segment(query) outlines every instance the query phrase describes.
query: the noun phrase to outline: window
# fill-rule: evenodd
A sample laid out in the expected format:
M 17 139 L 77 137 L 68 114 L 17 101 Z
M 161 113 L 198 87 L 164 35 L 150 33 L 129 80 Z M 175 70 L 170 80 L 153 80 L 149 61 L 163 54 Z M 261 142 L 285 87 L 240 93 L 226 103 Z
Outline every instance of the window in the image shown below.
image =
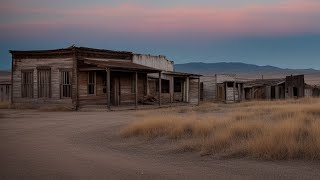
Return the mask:
M 63 98 L 70 98 L 71 96 L 71 90 L 72 92 L 71 85 L 72 79 L 71 75 L 71 71 L 61 71 L 60 74 L 60 97 Z
M 88 73 L 88 94 L 95 94 L 95 87 L 96 77 L 96 73 L 91 71 L 89 72 Z
M 6 95 L 9 96 L 10 92 L 10 85 L 6 85 Z
M 33 71 L 22 71 L 21 76 L 21 96 L 24 98 L 32 98 L 33 96 Z
M 51 83 L 51 69 L 38 69 L 38 97 L 41 98 L 50 98 L 51 96 L 51 89 L 50 91 Z
M 181 79 L 175 78 L 174 79 L 174 92 L 181 92 L 182 90 L 182 83 Z
M 227 87 L 233 87 L 234 83 L 233 85 L 233 82 L 227 82 Z
M 161 92 L 164 93 L 169 93 L 170 82 L 171 81 L 162 79 L 161 82 Z

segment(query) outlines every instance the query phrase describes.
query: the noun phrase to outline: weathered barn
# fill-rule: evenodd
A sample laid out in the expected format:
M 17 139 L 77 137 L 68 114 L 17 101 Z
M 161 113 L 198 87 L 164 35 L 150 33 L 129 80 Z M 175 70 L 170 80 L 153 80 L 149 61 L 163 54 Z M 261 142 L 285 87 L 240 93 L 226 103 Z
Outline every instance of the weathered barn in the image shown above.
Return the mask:
M 207 101 L 212 101 L 229 103 L 238 102 L 242 101 L 244 98 L 244 89 L 243 82 L 240 81 L 236 79 L 236 75 L 228 74 L 217 74 L 213 76 L 204 76 L 200 77 L 200 80 L 202 84 L 202 100 Z
M 11 99 L 11 81 L 9 80 L 0 80 L 0 102 L 9 102 Z
M 285 79 L 256 79 L 258 80 L 249 81 L 245 83 L 244 88 L 245 94 L 245 98 L 246 100 L 259 99 L 273 100 L 274 99 L 285 99 Z
M 299 98 L 304 97 L 304 91 L 305 87 L 304 75 L 293 75 L 289 76 L 286 76 L 285 83 L 286 94 L 286 98 Z
M 246 100 L 257 99 L 265 99 L 267 100 L 282 99 L 297 98 L 304 97 L 304 75 L 297 75 L 293 76 L 287 76 L 286 78 L 272 79 L 259 79 L 251 81 L 247 81 L 244 86 L 245 92 L 245 98 Z
M 304 93 L 305 97 L 320 97 L 320 86 L 312 85 L 305 84 L 305 86 Z
M 176 102 L 182 102 L 194 104 L 198 104 L 199 100 L 199 75 L 184 73 L 178 73 L 173 71 L 173 62 L 168 60 L 163 56 L 155 56 L 135 54 L 123 51 L 116 51 L 78 47 L 73 46 L 65 49 L 34 51 L 10 51 L 12 54 L 12 104 L 27 104 L 35 106 L 39 106 L 44 104 L 58 106 L 69 106 L 76 109 L 80 107 L 91 105 L 101 105 L 109 108 L 114 107 L 138 107 L 138 105 L 153 105 L 172 104 Z

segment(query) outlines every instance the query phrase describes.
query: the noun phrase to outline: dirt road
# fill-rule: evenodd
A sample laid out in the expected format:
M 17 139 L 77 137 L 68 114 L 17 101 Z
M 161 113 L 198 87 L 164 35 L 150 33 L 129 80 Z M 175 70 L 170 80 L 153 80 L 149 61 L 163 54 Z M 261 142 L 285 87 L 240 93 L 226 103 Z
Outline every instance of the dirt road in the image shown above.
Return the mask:
M 274 162 L 249 159 L 219 159 L 208 156 L 201 157 L 198 153 L 180 153 L 172 151 L 173 142 L 163 139 L 158 139 L 154 141 L 130 139 L 124 139 L 119 136 L 120 129 L 129 122 L 139 118 L 134 111 L 123 112 L 45 112 L 14 110 L 0 110 L 0 179 L 210 179 L 214 178 L 219 179 L 320 179 L 320 162 L 296 161 L 278 161 Z

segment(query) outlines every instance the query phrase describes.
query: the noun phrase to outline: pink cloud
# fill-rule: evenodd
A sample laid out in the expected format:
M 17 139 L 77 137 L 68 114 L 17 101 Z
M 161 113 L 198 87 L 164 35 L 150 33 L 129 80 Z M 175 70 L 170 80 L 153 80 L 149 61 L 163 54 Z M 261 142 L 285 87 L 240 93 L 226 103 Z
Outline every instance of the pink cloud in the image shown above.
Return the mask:
M 287 0 L 287 1 L 266 6 L 256 5 L 246 6 L 238 8 L 225 8 L 217 7 L 213 5 L 208 7 L 194 7 L 186 6 L 166 7 L 139 6 L 131 4 L 123 4 L 113 7 L 85 7 L 77 9 L 63 10 L 54 10 L 45 8 L 41 9 L 16 9 L 15 11 L 24 14 L 35 12 L 40 13 L 53 13 L 63 15 L 64 18 L 49 22 L 45 20 L 36 22 L 32 20 L 28 20 L 25 24 L 30 24 L 50 26 L 53 25 L 63 28 L 65 26 L 83 26 L 100 29 L 101 31 L 130 32 L 203 32 L 215 34 L 242 33 L 281 33 L 320 32 L 320 24 L 316 22 L 320 17 L 320 2 L 309 0 Z M 22 25 L 13 23 L 11 27 Z

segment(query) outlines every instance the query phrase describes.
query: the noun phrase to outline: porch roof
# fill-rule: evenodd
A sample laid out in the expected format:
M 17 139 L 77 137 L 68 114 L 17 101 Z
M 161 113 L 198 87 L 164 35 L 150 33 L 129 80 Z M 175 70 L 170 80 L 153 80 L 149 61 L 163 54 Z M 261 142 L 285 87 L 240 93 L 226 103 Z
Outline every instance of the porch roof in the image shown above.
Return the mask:
M 285 79 L 256 79 L 258 80 L 249 81 L 245 83 L 245 88 L 249 88 L 253 87 L 264 86 L 266 85 L 271 86 L 279 85 L 280 84 L 285 83 Z
M 192 77 L 197 77 L 197 78 L 203 75 L 188 73 L 183 72 L 169 71 L 165 71 L 163 72 L 162 73 L 162 74 L 173 75 L 178 76 L 182 76 L 191 77 L 194 76 Z
M 146 66 L 134 63 L 129 60 L 104 60 L 102 61 L 98 60 L 94 60 L 83 58 L 82 58 L 78 60 L 83 61 L 84 64 L 93 65 L 102 68 L 111 68 L 109 69 L 114 70 L 125 71 L 123 70 L 134 71 L 145 72 L 152 73 L 161 72 L 161 70 L 160 70 Z

